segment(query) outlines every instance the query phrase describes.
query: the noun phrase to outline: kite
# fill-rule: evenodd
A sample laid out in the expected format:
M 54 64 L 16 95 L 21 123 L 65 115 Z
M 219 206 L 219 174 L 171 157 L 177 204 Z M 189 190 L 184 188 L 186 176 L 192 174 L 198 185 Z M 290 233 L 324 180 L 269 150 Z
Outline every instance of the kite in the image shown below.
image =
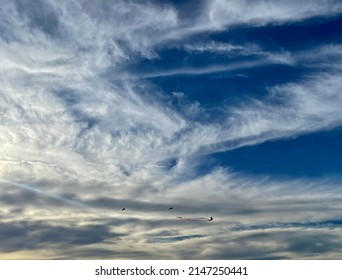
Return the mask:
M 202 217 L 189 218 L 185 217 L 176 217 L 179 219 L 185 221 L 195 221 L 193 222 L 202 221 L 212 221 L 213 219 L 213 217 L 208 218 Z

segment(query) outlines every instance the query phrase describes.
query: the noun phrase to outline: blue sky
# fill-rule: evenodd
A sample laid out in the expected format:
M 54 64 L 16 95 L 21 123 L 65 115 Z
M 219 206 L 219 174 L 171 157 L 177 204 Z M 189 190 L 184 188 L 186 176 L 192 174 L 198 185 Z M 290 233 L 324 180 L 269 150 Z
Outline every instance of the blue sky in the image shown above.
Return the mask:
M 341 213 L 342 187 L 342 94 L 341 63 L 342 3 L 334 0 L 293 1 L 206 0 L 173 1 L 169 0 L 123 1 L 88 0 L 56 1 L 4 0 L 0 8 L 0 195 L 1 238 L 0 259 L 288 259 L 341 259 L 342 249 Z

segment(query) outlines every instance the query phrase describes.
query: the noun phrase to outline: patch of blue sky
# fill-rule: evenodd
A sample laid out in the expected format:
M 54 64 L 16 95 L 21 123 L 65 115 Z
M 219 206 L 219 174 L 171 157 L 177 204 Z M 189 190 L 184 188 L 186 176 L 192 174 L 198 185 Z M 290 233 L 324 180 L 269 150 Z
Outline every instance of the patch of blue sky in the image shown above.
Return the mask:
M 312 18 L 302 21 L 289 23 L 284 25 L 269 25 L 256 27 L 244 26 L 239 25 L 232 28 L 227 32 L 221 32 L 215 33 L 210 36 L 213 41 L 233 42 L 236 44 L 242 44 L 246 42 L 253 42 L 258 45 L 262 46 L 264 50 L 272 51 L 276 51 L 281 49 L 285 49 L 289 51 L 296 51 L 327 43 L 341 43 L 342 39 L 340 35 L 342 31 L 342 19 L 341 14 L 333 17 L 318 17 Z
M 258 145 L 242 147 L 238 149 L 211 155 L 211 167 L 215 162 L 216 165 L 228 167 L 235 171 L 244 172 L 249 174 L 293 177 L 308 177 L 341 176 L 342 164 L 342 127 L 337 128 L 337 129 L 308 134 L 295 138 L 291 138 L 265 142 Z
M 185 75 L 158 77 L 152 78 L 150 80 L 164 90 L 166 93 L 171 94 L 175 92 L 182 92 L 190 101 L 197 101 L 205 107 L 219 106 L 223 103 L 231 105 L 238 104 L 241 100 L 245 100 L 249 97 L 262 97 L 267 95 L 267 88 L 272 86 L 277 85 L 298 79 L 310 71 L 299 67 L 295 68 L 291 66 L 278 64 L 280 65 L 267 65 L 240 70 L 229 71 L 225 71 L 200 75 Z

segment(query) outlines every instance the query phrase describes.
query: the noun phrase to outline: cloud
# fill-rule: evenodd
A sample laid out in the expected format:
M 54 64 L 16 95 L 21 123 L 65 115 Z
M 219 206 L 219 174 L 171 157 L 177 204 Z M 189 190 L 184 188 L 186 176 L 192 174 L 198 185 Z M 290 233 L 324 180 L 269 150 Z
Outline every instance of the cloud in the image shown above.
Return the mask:
M 82 244 L 90 244 L 89 252 L 104 249 L 103 256 L 101 251 L 97 251 L 100 258 L 119 258 L 152 259 L 156 257 L 161 259 L 188 258 L 213 258 L 218 259 L 226 257 L 235 258 L 258 258 L 262 255 L 266 258 L 278 257 L 287 258 L 307 258 L 299 248 L 295 254 L 289 254 L 296 249 L 287 250 L 282 254 L 278 255 L 281 247 L 292 243 L 292 236 L 297 236 L 299 231 L 318 229 L 321 235 L 327 230 L 339 230 L 332 222 L 324 220 L 333 217 L 338 219 L 340 211 L 340 199 L 339 184 L 323 181 L 315 185 L 310 181 L 274 181 L 266 179 L 242 177 L 240 173 L 233 177 L 228 177 L 226 172 L 207 175 L 181 184 L 174 185 L 163 193 L 156 193 L 152 196 L 143 194 L 135 200 L 98 199 L 98 194 L 91 192 L 81 185 L 77 185 L 79 196 L 93 196 L 97 201 L 81 201 L 93 207 L 94 211 L 86 212 L 81 209 L 74 208 L 67 211 L 62 207 L 51 207 L 48 200 L 45 205 L 33 203 L 30 208 L 12 217 L 7 214 L 1 217 L 4 223 L 10 225 L 11 234 L 7 236 L 8 230 L 2 231 L 5 239 L 15 236 L 16 243 L 8 241 L 1 250 L 7 254 L 12 250 L 29 250 L 38 253 L 42 247 L 49 250 L 39 255 L 45 258 L 87 258 Z M 191 217 L 208 214 L 215 216 L 214 222 L 198 223 L 180 221 L 175 217 L 180 214 Z M 260 241 L 255 234 L 261 231 L 268 234 L 262 247 L 254 245 Z M 326 258 L 332 258 L 334 250 L 324 251 Z M 110 253 L 107 245 L 115 242 L 115 250 Z M 108 195 L 111 191 L 111 186 L 101 186 Z M 170 201 L 175 201 L 173 212 L 168 210 Z M 167 244 L 167 250 L 160 250 L 159 243 Z M 124 213 L 120 210 L 122 205 L 128 206 Z M 223 247 L 217 247 L 217 243 L 228 244 Z M 245 244 L 241 250 L 238 249 L 241 242 Z M 202 238 L 196 238 L 205 232 L 206 236 Z M 22 217 L 26 217 L 26 222 L 22 222 Z M 271 226 L 279 222 L 279 227 Z M 5 224 L 1 229 L 8 229 Z M 285 232 L 290 230 L 294 235 Z M 153 239 L 155 243 L 147 243 Z M 242 241 L 242 237 L 249 241 Z M 334 245 L 337 251 L 339 247 Z M 303 221 L 301 225 L 298 221 Z
M 341 13 L 342 7 L 338 1 L 330 0 L 320 1 L 316 0 L 309 3 L 294 1 L 264 1 L 258 2 L 246 0 L 237 2 L 228 0 L 216 0 L 212 1 L 206 0 L 191 3 L 193 11 L 190 16 L 186 16 L 186 12 L 178 11 L 178 19 L 177 24 L 168 30 L 168 32 L 160 34 L 154 43 L 160 45 L 166 45 L 172 42 L 187 40 L 192 37 L 200 34 L 212 32 L 222 31 L 242 25 L 249 26 L 261 26 L 282 24 L 290 22 L 298 22 L 316 17 L 332 17 Z
M 311 17 L 326 16 L 333 16 L 342 12 L 342 7 L 338 1 L 311 1 L 311 3 L 294 1 L 264 1 L 258 2 L 246 0 L 237 2 L 228 0 L 216 0 L 212 1 L 207 1 L 207 8 L 202 16 L 203 27 L 206 25 L 212 28 L 221 29 L 239 24 L 243 24 L 257 26 L 261 26 L 269 24 L 277 24 L 285 22 L 294 22 L 304 20 Z
M 338 243 L 341 237 L 339 231 L 332 232 L 323 230 L 304 231 L 294 231 L 290 229 L 282 231 L 257 231 L 243 235 L 226 237 L 222 237 L 221 244 L 226 244 L 226 250 L 221 252 L 217 246 L 209 247 L 205 253 L 204 257 L 218 259 L 320 259 L 336 259 L 340 248 Z
M 275 63 L 271 60 L 265 59 L 258 59 L 244 62 L 232 63 L 224 65 L 212 65 L 204 67 L 198 67 L 194 68 L 190 67 L 184 68 L 177 68 L 177 69 L 160 72 L 138 74 L 137 77 L 133 76 L 132 78 L 134 79 L 138 78 L 141 79 L 161 77 L 169 76 L 188 75 L 203 75 L 215 73 L 225 72 L 229 72 L 262 66 Z M 278 61 L 275 62 L 278 63 Z
M 246 46 L 236 45 L 228 43 L 213 41 L 209 41 L 211 42 L 205 42 L 193 44 L 185 44 L 183 48 L 187 51 L 190 52 L 199 53 L 206 52 L 219 54 L 236 55 L 250 55 L 258 53 L 259 50 L 260 52 L 260 48 L 256 45 L 251 44 Z
M 22 222 L 8 223 L 1 223 L 1 230 L 0 235 L 2 240 L 4 241 L 1 246 L 1 251 L 7 252 L 19 250 L 30 250 L 58 245 L 61 246 L 72 246 L 92 244 L 102 242 L 108 238 L 116 238 L 122 235 L 109 232 L 109 229 L 102 225 L 91 225 L 75 227 L 57 226 L 41 223 L 20 221 Z
M 226 109 L 227 115 L 226 123 L 221 128 L 222 130 L 216 132 L 217 140 L 212 139 L 213 143 L 203 146 L 201 150 L 203 154 L 214 152 L 234 149 L 246 145 L 254 145 L 272 139 L 285 138 L 322 130 L 330 129 L 341 125 L 341 116 L 339 113 L 339 107 L 342 101 L 340 93 L 341 85 L 339 76 L 339 72 L 331 73 L 322 73 L 319 75 L 313 75 L 298 83 L 290 83 L 280 86 L 276 86 L 268 89 L 268 96 L 264 99 L 253 99 L 246 101 L 241 105 L 235 107 L 231 106 Z

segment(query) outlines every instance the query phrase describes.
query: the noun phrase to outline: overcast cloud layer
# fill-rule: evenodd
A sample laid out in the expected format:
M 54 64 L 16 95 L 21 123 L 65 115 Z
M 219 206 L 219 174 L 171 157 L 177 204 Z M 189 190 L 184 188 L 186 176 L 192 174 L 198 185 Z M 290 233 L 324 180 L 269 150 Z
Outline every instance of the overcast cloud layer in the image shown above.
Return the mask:
M 342 59 L 341 22 L 342 5 L 340 1 L 174 1 L 104 1 L 77 0 L 45 1 L 3 0 L 0 9 L 0 239 L 0 259 L 92 259 L 96 258 L 137 259 L 340 259 L 342 255 L 342 197 L 341 162 L 336 159 L 340 154 L 342 117 Z M 291 166 L 304 165 L 301 149 L 314 158 L 308 147 L 297 146 L 302 141 L 311 141 L 317 153 L 317 165 L 307 165 L 304 175 L 294 172 Z M 265 155 L 258 151 L 262 149 L 284 151 L 284 158 L 264 152 L 277 166 L 283 161 L 285 167 L 280 174 L 270 167 L 257 173 L 252 171 L 267 165 Z M 244 165 L 241 153 L 247 149 L 248 168 Z

